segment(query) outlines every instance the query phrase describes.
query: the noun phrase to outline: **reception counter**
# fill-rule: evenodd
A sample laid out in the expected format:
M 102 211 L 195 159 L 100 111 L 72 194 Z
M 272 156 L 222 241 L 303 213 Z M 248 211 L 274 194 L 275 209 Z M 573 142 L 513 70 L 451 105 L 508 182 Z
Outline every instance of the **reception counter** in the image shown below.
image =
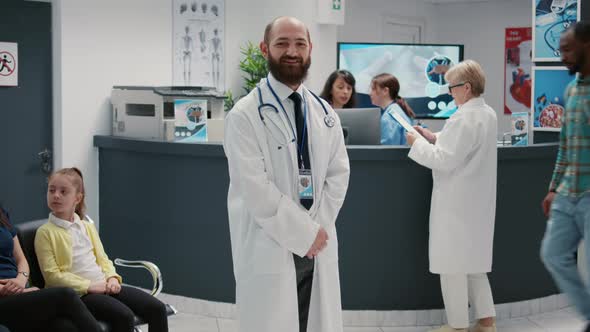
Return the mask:
M 234 303 L 235 299 L 226 199 L 229 181 L 227 163 L 222 146 L 214 143 L 188 144 L 95 135 L 94 144 L 99 149 L 100 235 L 110 257 L 151 260 L 160 266 L 165 282 L 164 292 L 218 302 Z M 348 146 L 351 168 L 350 187 L 337 222 L 339 239 L 341 287 L 343 308 L 349 310 L 409 310 L 443 308 L 438 276 L 428 273 L 428 222 L 432 179 L 430 170 L 418 165 L 407 157 L 408 148 L 388 146 Z M 490 278 L 496 304 L 539 298 L 558 293 L 539 258 L 539 249 L 546 222 L 539 205 L 546 193 L 557 151 L 557 145 L 552 143 L 521 147 L 500 147 L 498 153 L 497 206 L 493 269 Z M 127 283 L 140 284 L 147 277 L 136 271 L 123 271 Z

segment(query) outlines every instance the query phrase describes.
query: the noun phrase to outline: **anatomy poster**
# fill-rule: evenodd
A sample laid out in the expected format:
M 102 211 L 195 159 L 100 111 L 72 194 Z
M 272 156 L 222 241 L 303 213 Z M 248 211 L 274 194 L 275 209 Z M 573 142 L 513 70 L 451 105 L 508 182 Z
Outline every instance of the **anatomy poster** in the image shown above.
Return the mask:
M 224 0 L 173 0 L 173 84 L 177 86 L 196 86 L 211 87 L 219 91 L 224 91 L 224 65 L 225 61 L 224 52 Z
M 534 110 L 531 114 L 533 130 L 538 131 L 560 131 L 565 110 L 565 103 L 564 98 L 566 87 L 576 76 L 569 73 L 566 67 L 536 67 L 534 66 L 532 70 L 533 85 L 532 94 L 532 102 Z
M 580 4 L 581 0 L 532 0 L 533 4 L 533 61 L 551 61 L 556 62 L 560 61 L 559 42 L 561 33 L 571 26 L 572 24 L 580 19 Z
M 531 88 L 532 46 L 531 36 L 532 32 L 530 27 L 521 27 L 517 28 L 505 28 L 505 80 L 504 103 L 504 113 L 509 114 L 516 112 L 529 112 L 531 108 Z
M 18 86 L 18 46 L 16 43 L 0 42 L 0 86 Z

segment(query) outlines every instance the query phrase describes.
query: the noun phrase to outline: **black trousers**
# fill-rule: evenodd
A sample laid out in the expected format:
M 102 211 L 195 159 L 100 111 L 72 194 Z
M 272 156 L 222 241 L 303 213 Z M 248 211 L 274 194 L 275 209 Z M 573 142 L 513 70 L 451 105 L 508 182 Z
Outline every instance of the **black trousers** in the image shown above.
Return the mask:
M 62 332 L 89 331 L 98 332 L 99 328 L 98 323 L 82 302 L 74 290 L 70 288 L 48 288 L 37 291 L 16 295 L 0 297 L 0 324 L 4 325 L 12 332 L 51 331 Z
M 313 278 L 314 266 L 314 259 L 309 259 L 306 257 L 302 258 L 294 254 L 293 254 L 296 271 L 298 301 L 299 323 L 299 332 L 306 332 L 308 320 Z
M 168 332 L 168 324 L 165 304 L 153 296 L 139 289 L 128 286 L 122 286 L 120 293 L 115 295 L 95 294 L 87 294 L 81 298 L 84 303 L 97 320 L 103 321 L 109 324 L 112 332 L 134 332 L 134 316 L 136 315 L 140 317 L 148 323 L 149 332 Z

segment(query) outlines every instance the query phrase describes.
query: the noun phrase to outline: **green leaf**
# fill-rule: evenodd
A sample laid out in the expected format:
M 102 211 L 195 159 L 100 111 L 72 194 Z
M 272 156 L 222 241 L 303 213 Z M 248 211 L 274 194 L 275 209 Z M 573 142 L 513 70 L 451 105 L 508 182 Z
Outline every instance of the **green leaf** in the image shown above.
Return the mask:
M 231 90 L 229 88 L 224 95 L 228 98 L 225 101 L 224 106 L 224 110 L 227 112 L 231 110 L 234 106 L 235 105 L 235 101 Z
M 246 44 L 240 47 L 240 52 L 243 57 L 239 62 L 239 68 L 242 74 L 243 83 L 242 88 L 247 95 L 252 89 L 254 89 L 261 79 L 265 78 L 268 74 L 267 62 L 258 46 L 249 41 Z M 234 98 L 231 91 L 229 89 L 226 93 L 227 98 L 225 106 L 225 110 L 229 112 L 235 103 L 240 98 Z

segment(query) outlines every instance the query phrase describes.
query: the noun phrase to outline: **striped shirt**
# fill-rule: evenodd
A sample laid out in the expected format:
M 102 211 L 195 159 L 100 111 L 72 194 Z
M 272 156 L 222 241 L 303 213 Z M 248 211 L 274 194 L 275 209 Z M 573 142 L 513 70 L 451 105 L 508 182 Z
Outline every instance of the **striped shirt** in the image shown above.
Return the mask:
M 568 84 L 565 94 L 565 113 L 560 135 L 559 149 L 551 183 L 549 189 L 565 196 L 578 197 L 590 191 L 590 78 L 582 78 L 579 74 L 578 77 Z

